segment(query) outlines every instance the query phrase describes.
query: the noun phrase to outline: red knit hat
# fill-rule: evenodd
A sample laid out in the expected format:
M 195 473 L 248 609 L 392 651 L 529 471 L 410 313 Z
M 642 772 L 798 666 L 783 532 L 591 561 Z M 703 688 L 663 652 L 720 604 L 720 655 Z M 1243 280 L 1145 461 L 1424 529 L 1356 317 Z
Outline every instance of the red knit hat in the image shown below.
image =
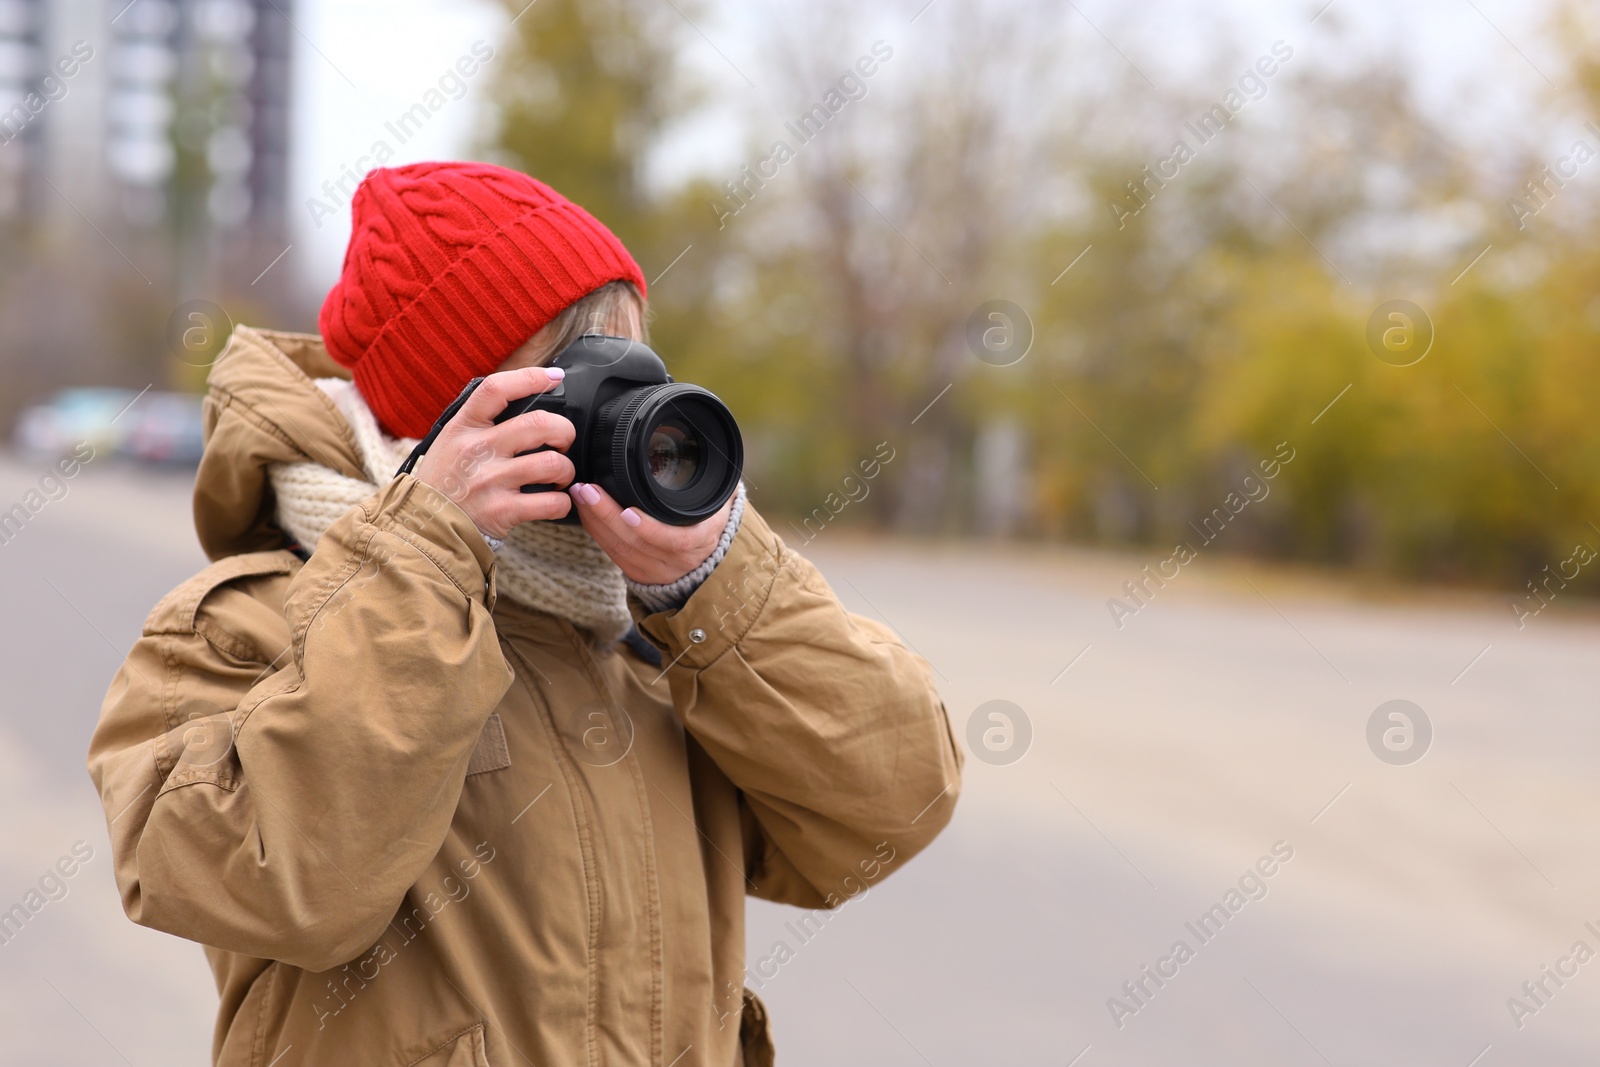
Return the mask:
M 322 306 L 318 324 L 330 356 L 351 370 L 358 387 L 384 429 L 400 437 L 421 437 L 470 379 L 492 372 L 521 345 L 572 303 L 611 281 L 630 280 L 644 296 L 646 284 L 638 265 L 618 239 L 593 216 L 546 185 L 520 172 L 483 163 L 435 162 L 372 170 L 354 193 L 352 233 L 340 277 Z

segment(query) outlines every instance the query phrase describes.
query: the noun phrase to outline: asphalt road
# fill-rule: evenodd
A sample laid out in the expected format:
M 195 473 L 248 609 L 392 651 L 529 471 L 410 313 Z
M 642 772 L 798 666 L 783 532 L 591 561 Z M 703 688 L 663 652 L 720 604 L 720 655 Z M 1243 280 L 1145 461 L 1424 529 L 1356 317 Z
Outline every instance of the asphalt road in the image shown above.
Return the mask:
M 1153 557 L 863 543 L 829 529 L 806 549 L 852 608 L 885 619 L 935 665 L 959 737 L 980 704 L 1005 699 L 1024 711 L 1032 739 L 1014 721 L 1007 765 L 970 758 L 956 822 L 926 854 L 852 904 L 803 945 L 784 925 L 793 911 L 752 903 L 750 958 L 768 957 L 781 939 L 794 953 L 760 989 L 775 1017 L 781 1062 L 790 1065 L 1363 1065 L 1588 1065 L 1600 1058 L 1600 963 L 1571 957 L 1576 941 L 1600 951 L 1600 822 L 1600 725 L 1596 716 L 1600 622 L 1559 602 L 1520 630 L 1504 601 L 1445 594 L 1386 595 L 1202 556 L 1118 631 L 1104 602 Z M 206 1064 L 215 994 L 199 949 L 126 922 L 111 879 L 105 824 L 81 761 L 104 689 L 150 606 L 203 563 L 188 526 L 184 480 L 94 463 L 0 550 L 0 911 L 20 901 L 63 856 L 93 854 L 0 953 L 0 1065 Z M 1406 766 L 1380 761 L 1366 738 L 1373 710 L 1393 698 L 1415 702 L 1433 726 L 1425 757 Z M 18 460 L 0 460 L 0 512 L 21 499 L 43 471 Z M 1577 972 L 1532 1001 L 1521 989 L 1547 966 Z M 1219 903 L 1227 923 L 1191 929 Z M 1510 996 L 1530 1008 L 1513 1020 Z M 1137 1001 L 1122 985 L 1143 980 Z

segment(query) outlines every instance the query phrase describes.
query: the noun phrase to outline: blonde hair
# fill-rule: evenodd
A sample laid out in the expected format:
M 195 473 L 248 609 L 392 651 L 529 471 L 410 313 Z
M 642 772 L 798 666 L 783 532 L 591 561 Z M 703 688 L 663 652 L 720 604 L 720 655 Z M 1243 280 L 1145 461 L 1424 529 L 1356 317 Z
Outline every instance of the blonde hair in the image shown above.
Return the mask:
M 520 366 L 543 366 L 569 345 L 586 335 L 603 334 L 626 337 L 644 344 L 649 343 L 646 301 L 635 285 L 627 281 L 613 281 L 595 290 L 571 304 L 521 346 L 511 358 Z

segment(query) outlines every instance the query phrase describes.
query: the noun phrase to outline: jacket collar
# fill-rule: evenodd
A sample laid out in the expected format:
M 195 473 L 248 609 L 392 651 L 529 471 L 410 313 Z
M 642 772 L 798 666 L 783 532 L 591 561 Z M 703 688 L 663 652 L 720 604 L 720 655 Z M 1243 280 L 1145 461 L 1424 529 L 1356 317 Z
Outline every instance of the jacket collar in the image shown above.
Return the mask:
M 204 411 L 205 447 L 194 486 L 194 515 L 201 546 L 212 560 L 241 553 L 286 548 L 292 539 L 275 526 L 275 504 L 266 473 L 272 463 L 314 462 L 352 477 L 364 478 L 358 446 L 347 422 L 312 379 L 327 377 L 350 378 L 348 370 L 334 362 L 318 336 L 238 326 L 209 376 Z

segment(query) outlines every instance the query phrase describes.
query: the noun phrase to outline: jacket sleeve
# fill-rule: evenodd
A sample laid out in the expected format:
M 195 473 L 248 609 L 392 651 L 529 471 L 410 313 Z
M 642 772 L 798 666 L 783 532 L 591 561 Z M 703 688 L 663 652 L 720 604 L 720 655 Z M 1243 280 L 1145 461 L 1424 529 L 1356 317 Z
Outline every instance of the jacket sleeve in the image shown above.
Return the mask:
M 491 620 L 493 556 L 463 512 L 425 484 L 404 476 L 335 522 L 298 573 L 272 581 L 260 575 L 291 570 L 292 557 L 282 551 L 222 560 L 158 604 L 108 693 L 89 753 L 89 768 L 104 803 L 123 905 L 133 921 L 211 946 L 319 971 L 351 960 L 374 941 L 446 838 L 477 736 L 512 680 Z
M 686 728 L 745 796 L 746 861 L 752 894 L 805 907 L 834 907 L 905 863 L 950 821 L 959 790 L 962 760 L 926 662 L 906 649 L 887 627 L 846 611 L 814 566 L 793 551 L 749 508 L 726 556 L 680 610 L 651 614 L 633 603 L 641 629 L 665 652 L 675 708 Z

